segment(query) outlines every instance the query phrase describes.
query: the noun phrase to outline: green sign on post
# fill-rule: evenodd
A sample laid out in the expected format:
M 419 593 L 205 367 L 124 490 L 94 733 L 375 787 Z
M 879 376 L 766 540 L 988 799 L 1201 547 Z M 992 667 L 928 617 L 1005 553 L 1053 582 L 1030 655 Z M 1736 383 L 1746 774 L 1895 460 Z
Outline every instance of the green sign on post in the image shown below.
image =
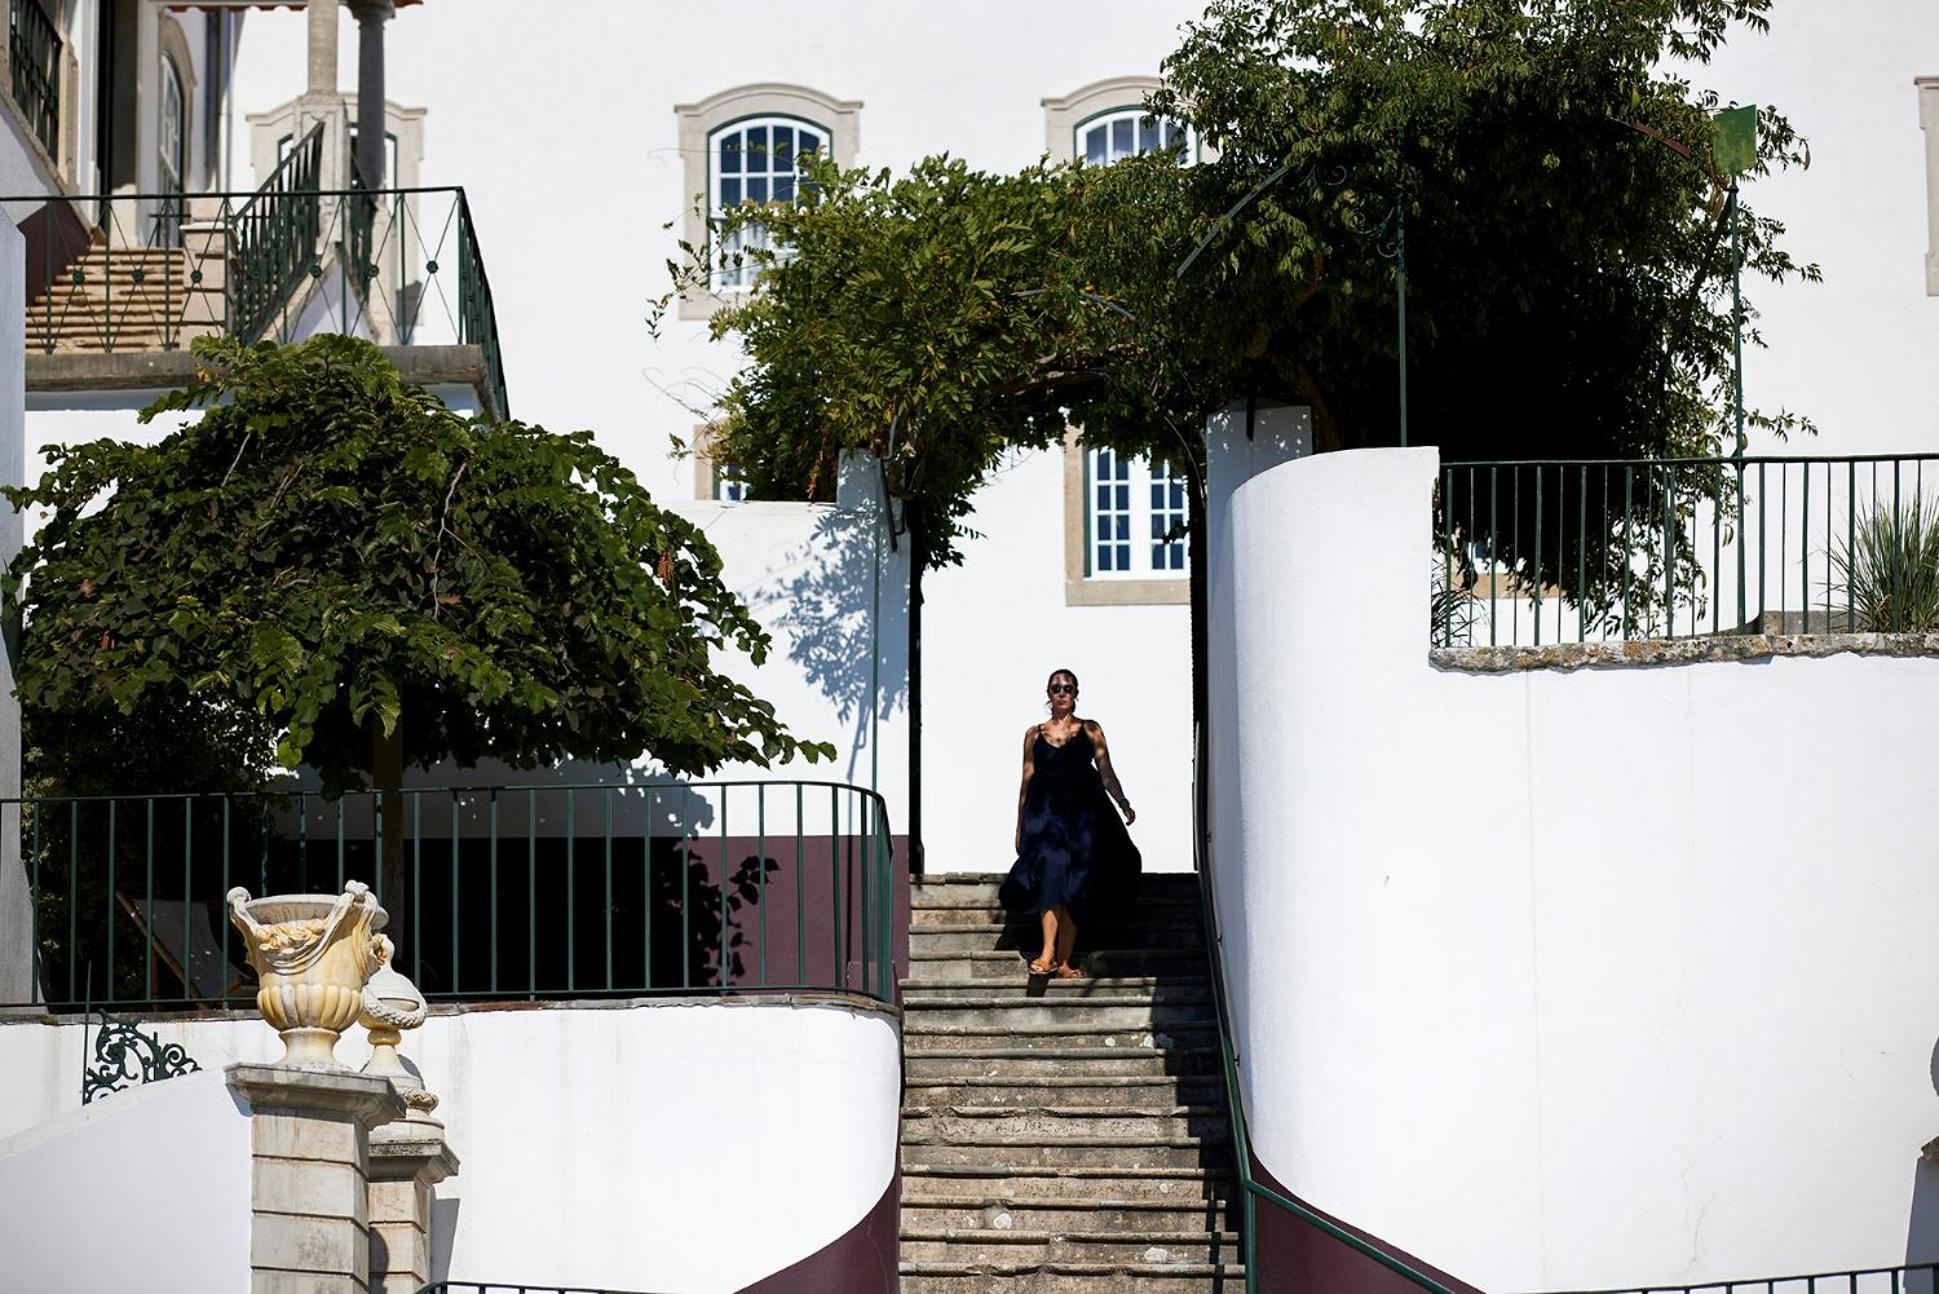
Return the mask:
M 1718 113 L 1712 118 L 1716 128 L 1713 143 L 1713 159 L 1718 171 L 1725 176 L 1743 175 L 1755 166 L 1757 151 L 1757 109 L 1755 105 L 1746 105 Z

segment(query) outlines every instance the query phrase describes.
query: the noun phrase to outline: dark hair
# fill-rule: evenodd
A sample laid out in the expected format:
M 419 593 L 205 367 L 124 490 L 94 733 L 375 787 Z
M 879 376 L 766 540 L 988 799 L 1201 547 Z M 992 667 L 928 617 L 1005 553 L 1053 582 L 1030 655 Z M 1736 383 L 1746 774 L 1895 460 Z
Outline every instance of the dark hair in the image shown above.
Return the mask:
M 1046 687 L 1060 676 L 1067 677 L 1074 689 L 1079 687 L 1079 681 L 1074 671 L 1060 668 L 1052 671 L 1047 680 Z

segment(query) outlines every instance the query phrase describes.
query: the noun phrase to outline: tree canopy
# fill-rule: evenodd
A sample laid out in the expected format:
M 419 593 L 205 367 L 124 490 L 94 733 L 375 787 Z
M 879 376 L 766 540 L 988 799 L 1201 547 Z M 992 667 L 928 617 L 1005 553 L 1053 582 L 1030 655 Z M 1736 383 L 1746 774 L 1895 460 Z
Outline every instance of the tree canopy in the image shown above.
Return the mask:
M 112 731 L 178 722 L 213 733 L 240 776 L 260 768 L 269 753 L 283 766 L 313 765 L 333 791 L 376 777 L 393 787 L 403 765 L 498 758 L 516 767 L 649 756 L 676 774 L 702 773 L 726 762 L 832 756 L 832 748 L 796 739 L 765 702 L 717 669 L 717 653 L 735 649 L 759 664 L 770 640 L 721 578 L 720 558 L 697 528 L 654 505 L 630 472 L 595 446 L 591 433 L 468 421 L 401 377 L 370 343 L 323 335 L 296 347 L 198 341 L 196 381 L 145 409 L 144 421 L 203 410 L 151 446 L 108 439 L 50 452 L 51 467 L 37 486 L 6 491 L 16 508 L 45 510 L 41 528 L 7 571 L 7 595 L 25 614 L 16 691 L 41 730 L 57 734 L 103 718 Z
M 1729 182 L 1710 157 L 1718 96 L 1689 80 L 1734 27 L 1763 30 L 1772 0 L 1216 0 L 1165 64 L 1166 85 L 1147 107 L 1190 126 L 1198 157 L 1144 156 L 1106 167 L 1042 162 L 1014 175 L 990 175 L 948 158 L 923 159 L 902 175 L 815 163 L 798 202 L 722 212 L 713 241 L 674 265 L 675 291 L 702 291 L 731 237 L 759 225 L 757 288 L 713 317 L 716 335 L 739 334 L 750 361 L 723 399 L 712 455 L 743 466 L 760 492 L 793 498 L 828 490 L 839 450 L 866 447 L 884 456 L 891 488 L 908 501 L 926 565 L 955 559 L 971 495 L 1005 451 L 1051 444 L 1074 424 L 1088 441 L 1164 457 L 1190 456 L 1199 419 L 1237 398 L 1281 399 L 1312 406 L 1319 449 L 1395 443 L 1398 421 L 1397 253 L 1405 224 L 1411 438 L 1457 458 L 1704 455 L 1732 448 L 1730 243 L 1722 224 Z M 1743 268 L 1751 278 L 1817 277 L 1781 247 L 1782 225 L 1742 207 Z M 1807 160 L 1803 142 L 1779 111 L 1763 107 L 1752 177 Z M 1781 434 L 1807 424 L 1791 413 L 1749 411 L 1752 424 Z

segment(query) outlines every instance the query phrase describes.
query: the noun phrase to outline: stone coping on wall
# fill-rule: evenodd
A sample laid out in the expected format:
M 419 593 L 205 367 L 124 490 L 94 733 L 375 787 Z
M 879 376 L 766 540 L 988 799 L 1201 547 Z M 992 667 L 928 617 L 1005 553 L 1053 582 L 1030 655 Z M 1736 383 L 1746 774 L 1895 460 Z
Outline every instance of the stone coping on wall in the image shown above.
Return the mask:
M 1486 674 L 1548 669 L 1566 671 L 1588 668 L 1680 665 L 1724 661 L 1758 661 L 1778 657 L 1827 657 L 1844 653 L 1896 657 L 1939 657 L 1939 632 L 1770 635 L 1716 635 L 1671 639 L 1429 649 L 1430 664 L 1441 671 Z
M 606 999 L 506 1000 L 431 1003 L 427 1013 L 432 1017 L 492 1012 L 567 1010 L 619 1010 L 726 1005 L 736 1007 L 834 1007 L 900 1021 L 903 1009 L 855 992 L 794 990 L 727 994 L 688 994 Z M 246 1009 L 201 1009 L 185 1011 L 116 1012 L 116 1019 L 147 1024 L 192 1023 L 237 1020 L 262 1021 L 259 1012 Z M 60 1025 L 92 1022 L 95 1017 L 81 1014 L 51 1014 L 29 1006 L 0 1010 L 0 1027 L 11 1024 Z

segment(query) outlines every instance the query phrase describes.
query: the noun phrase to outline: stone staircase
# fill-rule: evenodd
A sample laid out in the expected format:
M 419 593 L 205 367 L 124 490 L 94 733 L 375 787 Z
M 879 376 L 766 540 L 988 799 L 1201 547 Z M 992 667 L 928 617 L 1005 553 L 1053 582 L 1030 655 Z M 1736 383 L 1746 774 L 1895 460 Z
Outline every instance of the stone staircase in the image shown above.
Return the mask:
M 28 305 L 25 322 L 27 353 L 122 353 L 186 348 L 194 337 L 221 331 L 224 317 L 222 238 L 198 234 L 187 248 L 111 248 L 98 242 Z
M 903 982 L 905 1079 L 902 1125 L 901 1288 L 905 1294 L 1235 1294 L 1245 1286 L 1236 1226 L 1239 1215 L 1197 881 L 1192 875 L 1147 875 L 1136 909 L 1120 924 L 1080 933 L 1079 960 L 1089 980 L 1032 979 L 1023 961 L 1042 946 L 1033 922 L 1011 922 L 997 904 L 995 879 L 983 875 L 930 877 L 912 893 L 910 978 Z

